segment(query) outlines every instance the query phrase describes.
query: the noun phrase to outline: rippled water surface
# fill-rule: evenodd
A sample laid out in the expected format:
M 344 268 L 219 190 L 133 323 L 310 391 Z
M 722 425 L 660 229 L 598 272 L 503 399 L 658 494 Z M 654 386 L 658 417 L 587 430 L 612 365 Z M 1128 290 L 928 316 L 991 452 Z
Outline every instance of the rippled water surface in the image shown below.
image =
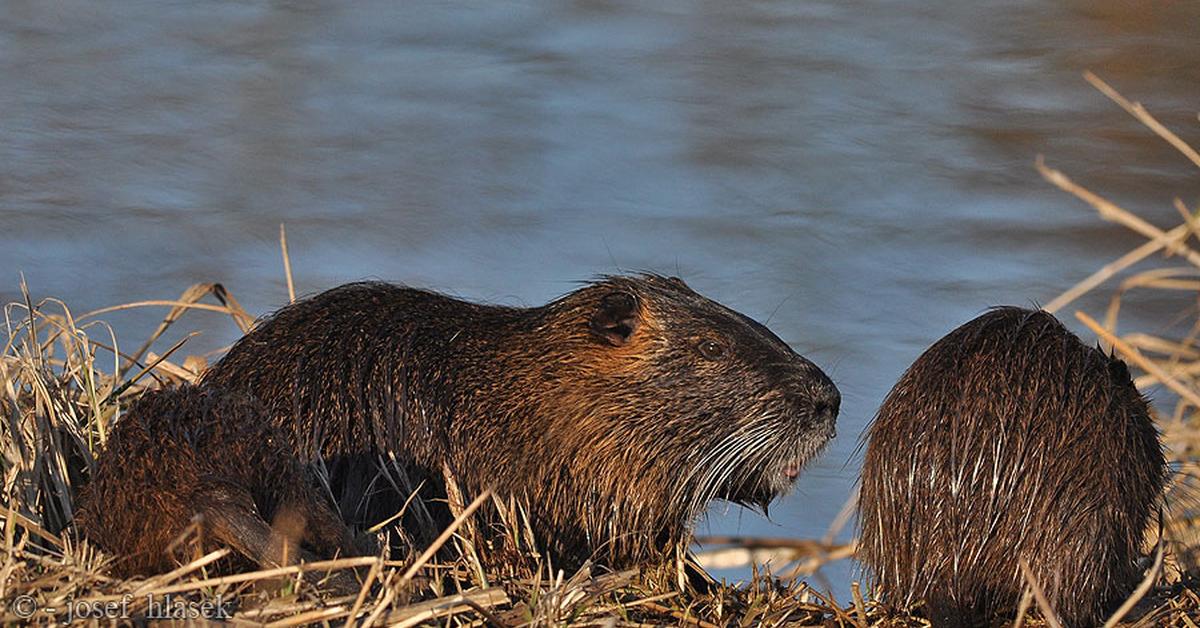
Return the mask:
M 277 242 L 278 224 L 286 221 L 299 292 L 310 292 L 351 280 L 378 276 L 505 304 L 540 304 L 598 273 L 644 268 L 681 275 L 700 291 L 761 320 L 832 375 L 844 393 L 839 437 L 768 518 L 736 508 L 717 507 L 700 532 L 821 536 L 853 489 L 858 436 L 890 385 L 926 345 L 991 304 L 1043 302 L 1140 241 L 1043 182 L 1032 167 L 1036 156 L 1162 225 L 1175 220 L 1174 195 L 1195 203 L 1200 187 L 1194 168 L 1080 79 L 1083 69 L 1094 70 L 1196 144 L 1200 137 L 1200 2 L 1140 3 L 1031 0 L 1006 3 L 800 2 L 177 2 L 9 0 L 0 4 L 0 272 L 0 298 L 13 299 L 22 271 L 35 295 L 64 297 L 77 311 L 144 298 L 173 298 L 194 281 L 220 281 L 255 315 L 287 302 Z M 236 338 L 234 325 L 216 315 L 194 314 L 189 321 L 206 331 L 187 350 L 212 350 Z M 123 344 L 134 347 L 149 333 L 161 310 L 112 315 Z M 850 567 L 826 572 L 840 592 Z

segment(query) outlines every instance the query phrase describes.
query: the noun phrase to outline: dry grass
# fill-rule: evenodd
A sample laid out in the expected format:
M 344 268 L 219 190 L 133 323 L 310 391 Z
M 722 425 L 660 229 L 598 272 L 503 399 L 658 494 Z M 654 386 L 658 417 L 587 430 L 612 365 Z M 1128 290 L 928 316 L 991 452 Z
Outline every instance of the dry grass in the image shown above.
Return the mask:
M 756 572 L 748 581 L 700 593 L 678 586 L 679 573 L 671 568 L 638 572 L 564 574 L 546 564 L 529 541 L 532 535 L 515 505 L 484 494 L 471 502 L 450 491 L 458 519 L 420 557 L 396 562 L 382 556 L 350 558 L 221 577 L 208 571 L 227 551 L 216 551 L 154 578 L 119 581 L 105 576 L 105 557 L 86 543 L 73 540 L 69 528 L 76 489 L 86 480 L 127 400 L 146 389 L 195 379 L 207 364 L 203 357 L 178 358 L 183 341 L 156 355 L 149 349 L 191 309 L 224 312 L 244 332 L 254 321 L 220 284 L 197 284 L 173 301 L 145 301 L 78 315 L 57 299 L 33 301 L 23 284 L 24 301 L 5 308 L 5 347 L 0 359 L 0 409 L 0 526 L 0 623 L 20 623 L 28 617 L 41 623 L 64 622 L 88 611 L 108 618 L 159 613 L 228 616 L 234 623 L 285 626 L 309 624 L 466 625 L 724 625 L 921 626 L 920 619 L 886 614 L 856 582 L 848 604 L 833 599 L 801 581 L 827 562 L 851 557 L 854 546 L 833 544 L 833 534 L 853 514 L 847 508 L 825 540 L 710 538 L 707 542 L 724 546 L 704 556 L 712 564 L 773 559 L 785 577 Z M 1200 254 L 1188 242 L 1200 233 L 1200 212 L 1176 200 L 1181 225 L 1162 231 L 1039 161 L 1037 167 L 1047 180 L 1092 205 L 1104 219 L 1123 224 L 1148 240 L 1051 302 L 1047 309 L 1061 310 L 1080 296 L 1125 273 L 1099 322 L 1081 311 L 1075 315 L 1132 365 L 1141 389 L 1162 387 L 1173 393 L 1160 420 L 1168 455 L 1177 470 L 1164 520 L 1165 538 L 1145 581 L 1109 625 L 1198 626 L 1200 592 L 1187 575 L 1197 573 L 1200 543 L 1197 454 L 1200 450 L 1200 308 L 1194 305 L 1163 327 L 1182 329 L 1175 335 L 1117 331 L 1122 306 L 1138 307 L 1131 295 L 1156 289 L 1200 297 Z M 122 354 L 112 331 L 98 317 L 113 310 L 164 306 L 169 312 L 137 350 Z M 505 526 L 506 546 L 519 550 L 504 573 L 489 571 L 478 557 L 490 547 L 475 530 L 472 515 L 476 508 L 492 508 Z M 1198 154 L 1137 104 L 1129 102 L 1093 75 L 1088 80 L 1200 167 Z M 354 568 L 363 585 L 356 595 L 330 598 L 321 588 L 324 574 Z M 1045 601 L 1032 580 L 1016 625 L 1048 625 L 1034 616 Z M 1180 263 L 1134 269 L 1159 252 Z M 294 295 L 285 238 L 281 228 L 281 242 L 290 294 Z

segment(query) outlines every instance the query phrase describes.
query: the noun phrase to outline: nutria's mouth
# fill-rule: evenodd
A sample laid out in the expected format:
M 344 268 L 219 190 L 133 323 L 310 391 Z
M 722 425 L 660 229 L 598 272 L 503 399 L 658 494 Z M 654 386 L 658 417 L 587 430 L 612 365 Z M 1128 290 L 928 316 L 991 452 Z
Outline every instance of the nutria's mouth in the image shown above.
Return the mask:
M 732 486 L 722 498 L 727 501 L 758 510 L 767 515 L 769 503 L 790 492 L 799 478 L 806 461 L 799 457 L 784 459 L 784 462 L 771 464 L 739 486 Z
M 793 489 L 795 484 L 800 477 L 807 460 L 799 457 L 794 457 L 785 460 L 782 464 L 777 464 L 775 468 L 767 471 L 768 476 L 763 478 L 762 482 L 774 497 L 779 497 L 788 493 Z
M 728 501 L 759 510 L 765 515 L 769 514 L 768 505 L 776 499 L 791 492 L 802 474 L 806 465 L 823 451 L 833 438 L 829 437 L 814 443 L 810 441 L 807 445 L 786 456 L 771 462 L 749 477 L 739 486 L 732 486 L 724 499 Z
M 788 481 L 794 483 L 799 476 L 802 464 L 799 460 L 794 459 L 785 463 L 781 472 Z
M 792 490 L 802 474 L 805 466 L 828 446 L 834 435 L 833 421 L 805 431 L 792 439 L 781 439 L 772 434 L 775 428 L 770 422 L 764 427 L 734 434 L 717 444 L 706 456 L 704 470 L 690 500 L 694 512 L 700 512 L 712 498 L 744 506 L 768 514 L 768 504 Z

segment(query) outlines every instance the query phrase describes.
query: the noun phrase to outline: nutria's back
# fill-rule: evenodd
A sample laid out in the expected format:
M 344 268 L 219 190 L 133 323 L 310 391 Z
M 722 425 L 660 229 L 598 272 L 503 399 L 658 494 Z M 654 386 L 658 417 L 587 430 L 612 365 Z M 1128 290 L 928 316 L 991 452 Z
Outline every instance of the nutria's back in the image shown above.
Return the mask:
M 888 395 L 868 433 L 860 500 L 861 560 L 882 586 L 886 601 L 904 607 L 926 600 L 926 611 L 939 622 L 969 624 L 984 621 L 994 613 L 1012 613 L 1023 590 L 1018 560 L 1025 559 L 1056 610 L 1070 626 L 1093 623 L 1136 584 L 1142 539 L 1165 482 L 1164 459 L 1147 403 L 1133 385 L 1124 363 L 1084 344 L 1048 313 L 1009 307 L 995 309 L 949 333 L 918 358 Z
M 379 283 L 346 285 L 282 309 L 239 342 L 205 377 L 207 383 L 249 390 L 266 403 L 274 420 L 292 435 L 298 448 L 335 460 L 333 481 L 346 513 L 360 512 L 354 500 L 368 489 L 350 483 L 370 475 L 337 462 L 346 458 L 394 456 L 412 477 L 435 487 L 444 463 L 472 493 L 488 487 L 525 500 L 544 543 L 570 561 L 594 556 L 614 565 L 639 560 L 685 538 L 692 521 L 713 498 L 761 505 L 789 487 L 799 467 L 831 438 L 839 401 L 836 388 L 819 368 L 797 354 L 763 326 L 690 290 L 680 279 L 643 275 L 604 278 L 539 308 L 513 308 L 474 304 L 431 292 Z

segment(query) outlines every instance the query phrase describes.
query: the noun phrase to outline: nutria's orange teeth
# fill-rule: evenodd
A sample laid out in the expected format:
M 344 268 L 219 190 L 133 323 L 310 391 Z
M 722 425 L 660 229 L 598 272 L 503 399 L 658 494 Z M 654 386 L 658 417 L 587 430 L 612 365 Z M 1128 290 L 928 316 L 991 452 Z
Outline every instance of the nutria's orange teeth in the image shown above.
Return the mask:
M 797 462 L 792 462 L 784 466 L 783 473 L 786 477 L 793 480 L 799 477 L 800 471 L 800 464 Z

